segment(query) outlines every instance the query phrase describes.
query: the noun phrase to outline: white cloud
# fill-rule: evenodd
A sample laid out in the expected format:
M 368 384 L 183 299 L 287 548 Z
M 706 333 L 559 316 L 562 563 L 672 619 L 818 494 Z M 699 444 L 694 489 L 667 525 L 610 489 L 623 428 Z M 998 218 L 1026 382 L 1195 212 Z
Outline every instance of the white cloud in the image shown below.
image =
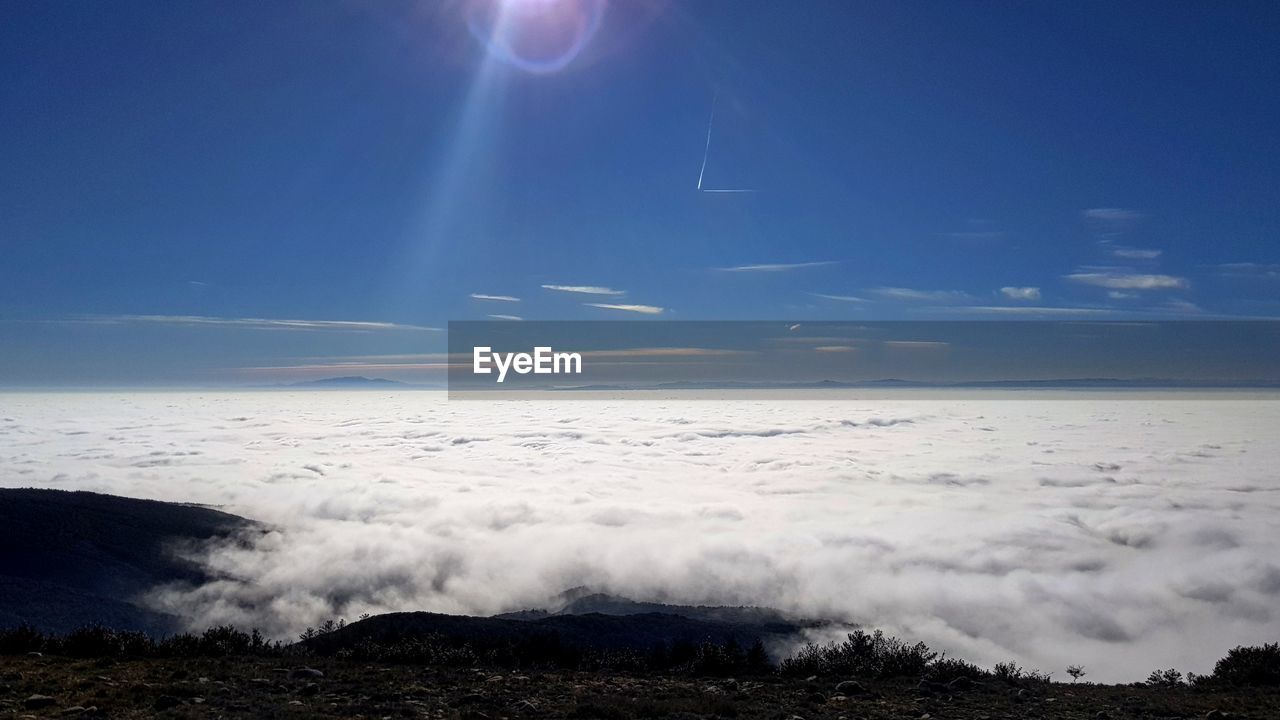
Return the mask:
M 1136 681 L 1156 666 L 1204 672 L 1231 647 L 1280 635 L 1277 512 L 1280 404 L 1226 394 L 1203 400 L 1172 394 L 1158 402 L 1045 393 L 876 396 L 854 391 L 789 403 L 668 397 L 605 403 L 585 399 L 522 403 L 515 423 L 509 402 L 451 403 L 436 393 L 285 393 L 16 393 L 2 397 L 0 457 L 10 458 L 0 485 L 79 489 L 210 505 L 263 521 L 274 529 L 252 543 L 233 543 L 198 555 L 223 578 L 199 588 L 173 588 L 152 598 L 157 606 L 189 618 L 194 626 L 231 622 L 286 638 L 327 618 L 410 610 L 481 614 L 541 606 L 553 594 L 580 584 L 636 598 L 701 604 L 762 605 L 878 627 L 987 666 L 1004 659 L 1048 671 L 1079 662 L 1099 681 Z
M 1164 308 L 1179 314 L 1200 314 L 1204 313 L 1204 309 L 1192 302 L 1178 299 L 1171 299 L 1164 303 Z
M 960 291 L 940 290 L 922 290 L 898 287 L 879 287 L 868 291 L 883 298 L 904 301 L 958 302 L 971 298 L 968 294 Z
M 1085 272 L 1070 274 L 1063 277 L 1069 281 L 1111 289 L 1132 290 L 1184 289 L 1190 285 L 1185 278 L 1160 274 L 1135 274 L 1116 272 Z
M 560 285 L 544 284 L 540 286 L 545 289 L 561 292 L 596 295 L 619 296 L 624 295 L 626 291 L 615 290 L 607 287 L 595 286 L 582 286 Z
M 469 295 L 473 299 L 484 301 L 519 302 L 522 300 L 518 297 L 503 295 L 493 295 L 478 293 L 473 293 Z
M 1112 246 L 1111 251 L 1114 256 L 1127 259 L 1148 260 L 1157 259 L 1162 255 L 1163 251 L 1159 249 L 1151 249 L 1117 246 Z
M 944 233 L 944 236 L 954 240 L 967 241 L 992 241 L 1004 239 L 1006 233 L 999 231 L 960 231 Z
M 82 315 L 60 321 L 64 322 L 94 324 L 146 324 L 207 327 L 236 327 L 259 330 L 349 331 L 363 332 L 380 331 L 439 331 L 440 328 L 384 322 L 333 320 L 315 320 L 219 317 L 166 315 Z
M 1023 287 L 1008 286 L 1002 287 L 1000 291 L 1005 297 L 1016 300 L 1030 300 L 1032 301 L 1041 299 L 1041 290 L 1037 287 Z
M 581 355 L 586 359 L 623 360 L 643 358 L 702 357 L 718 357 L 752 355 L 753 351 L 719 348 L 685 347 L 639 347 L 622 349 L 582 351 Z
M 650 305 L 632 304 L 585 303 L 584 305 L 603 309 L 614 310 L 645 314 L 660 314 L 664 312 L 664 308 Z
M 810 293 L 812 296 L 839 302 L 854 303 L 862 303 L 869 302 L 864 298 L 847 295 L 839 295 L 819 293 Z
M 447 353 L 398 353 L 396 354 L 342 355 L 335 356 L 331 355 L 306 357 L 301 359 L 309 362 L 335 364 L 348 363 L 389 363 L 402 362 L 413 363 L 442 361 L 448 358 Z
M 720 268 L 715 269 L 722 272 L 779 272 L 800 269 L 833 265 L 838 261 L 820 261 L 818 262 L 788 263 L 772 264 L 763 264 L 745 265 Z
M 1234 262 L 1232 263 L 1222 263 L 1217 266 L 1219 274 L 1232 277 L 1267 278 L 1280 278 L 1280 264 L 1249 262 Z
M 912 349 L 916 348 L 923 349 L 948 347 L 951 343 L 939 341 L 901 340 L 883 341 L 883 345 L 894 348 L 903 348 Z
M 1093 208 L 1082 211 L 1082 215 L 1087 226 L 1101 245 L 1106 246 L 1120 238 L 1143 219 L 1143 215 L 1137 211 L 1120 208 Z
M 1082 216 L 1088 221 L 1112 224 L 1131 224 L 1144 218 L 1142 213 L 1130 209 L 1116 208 L 1091 208 L 1082 211 Z
M 1059 316 L 1080 315 L 1100 315 L 1113 314 L 1113 310 L 1105 308 L 1079 307 L 1014 306 L 953 306 L 945 307 L 928 308 L 932 311 L 960 314 L 995 315 Z
M 495 320 L 512 321 L 520 321 L 524 319 L 519 316 L 506 314 L 491 314 L 487 316 Z

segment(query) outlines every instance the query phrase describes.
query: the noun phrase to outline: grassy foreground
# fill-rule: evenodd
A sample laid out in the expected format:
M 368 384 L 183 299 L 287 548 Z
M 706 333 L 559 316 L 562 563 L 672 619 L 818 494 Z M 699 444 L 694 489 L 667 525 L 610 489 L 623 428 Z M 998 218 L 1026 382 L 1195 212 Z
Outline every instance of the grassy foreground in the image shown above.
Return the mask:
M 736 679 L 573 671 L 517 673 L 488 670 L 435 668 L 331 658 L 315 659 L 310 667 L 298 665 L 296 658 L 79 659 L 34 655 L 0 657 L 0 715 L 8 717 L 211 718 L 500 718 L 761 718 L 787 720 L 798 718 L 894 719 L 917 718 L 966 720 L 1015 718 L 1066 719 L 1280 718 L 1280 691 L 1275 688 L 1204 689 L 1139 685 L 1114 686 L 1037 682 L 1021 686 L 1000 681 L 945 685 L 902 681 L 864 681 L 840 683 L 838 679 L 790 679 L 774 675 Z

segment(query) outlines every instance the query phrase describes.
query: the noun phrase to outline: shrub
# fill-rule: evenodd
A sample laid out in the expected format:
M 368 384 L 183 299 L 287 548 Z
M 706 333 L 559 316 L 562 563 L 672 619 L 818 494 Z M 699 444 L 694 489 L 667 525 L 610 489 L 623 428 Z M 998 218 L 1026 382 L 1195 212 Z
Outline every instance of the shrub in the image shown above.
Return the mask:
M 1012 661 L 997 663 L 993 668 L 992 674 L 994 678 L 1008 683 L 1015 684 L 1021 680 L 1024 676 L 1022 668 Z
M 1165 670 L 1156 670 L 1150 673 L 1146 681 L 1146 684 L 1157 687 L 1171 688 L 1184 686 L 1186 683 L 1181 672 L 1173 668 Z
M 939 682 L 946 683 L 961 677 L 971 680 L 983 680 L 989 678 L 991 674 L 978 666 L 961 659 L 941 656 L 931 664 L 926 675 L 927 679 Z
M 150 637 L 140 632 L 132 631 L 118 631 L 100 626 L 88 626 L 71 632 L 56 643 L 51 643 L 51 649 L 68 656 L 83 658 L 117 657 L 126 656 L 147 656 L 154 652 L 154 643 Z
M 830 675 L 873 679 L 922 676 L 938 655 L 921 642 L 910 644 L 877 630 L 871 633 L 858 629 L 848 635 L 846 641 L 819 646 L 809 643 L 779 665 L 780 673 L 793 676 Z
M 45 650 L 49 638 L 42 632 L 24 623 L 14 628 L 0 629 L 0 654 L 7 655 L 19 655 L 31 652 L 40 652 Z
M 1280 686 L 1280 644 L 1272 643 L 1259 646 L 1237 647 L 1229 651 L 1227 655 L 1216 663 L 1213 673 L 1209 678 L 1210 682 L 1239 686 L 1264 687 Z
M 249 635 L 229 625 L 208 628 L 199 639 L 199 648 L 203 654 L 216 657 L 239 655 L 247 654 L 251 645 L 251 640 Z

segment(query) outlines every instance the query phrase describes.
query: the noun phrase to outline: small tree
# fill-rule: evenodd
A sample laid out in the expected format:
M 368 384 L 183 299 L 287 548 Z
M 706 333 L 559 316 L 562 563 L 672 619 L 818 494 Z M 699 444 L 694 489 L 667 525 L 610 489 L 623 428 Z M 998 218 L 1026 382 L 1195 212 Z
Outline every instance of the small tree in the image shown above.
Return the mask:
M 1147 684 L 1152 686 L 1168 688 L 1182 687 L 1185 683 L 1182 673 L 1174 668 L 1164 670 L 1156 670 L 1151 673 L 1147 680 Z
M 995 678 L 999 680 L 1011 683 L 1017 683 L 1023 676 L 1023 672 L 1022 668 L 1012 661 L 995 663 L 992 673 Z
M 1073 678 L 1073 683 L 1077 682 L 1079 679 L 1087 674 L 1083 667 L 1079 665 L 1069 665 L 1066 669 L 1067 674 Z

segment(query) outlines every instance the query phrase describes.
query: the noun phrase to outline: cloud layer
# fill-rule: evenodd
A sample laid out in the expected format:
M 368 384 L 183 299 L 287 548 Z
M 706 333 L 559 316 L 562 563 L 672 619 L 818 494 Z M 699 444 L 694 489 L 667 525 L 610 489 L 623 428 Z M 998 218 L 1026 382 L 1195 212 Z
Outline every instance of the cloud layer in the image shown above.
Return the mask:
M 286 636 L 327 617 L 400 610 L 488 613 L 540 605 L 551 594 L 582 584 L 638 598 L 701 603 L 764 604 L 808 615 L 874 624 L 987 665 L 1006 658 L 1049 671 L 1082 662 L 1098 680 L 1136 680 L 1157 666 L 1204 671 L 1231 646 L 1280 636 L 1280 499 L 1276 494 L 1280 448 L 1272 441 L 1280 410 L 1275 400 L 1144 395 L 1129 402 L 1114 394 L 906 393 L 780 402 L 752 395 L 730 402 L 679 399 L 450 402 L 431 392 L 320 393 L 7 394 L 0 408 L 0 484 L 98 491 L 218 505 L 278 528 L 253 546 L 215 549 L 204 559 L 225 578 L 195 591 L 162 592 L 153 601 L 203 624 L 235 621 Z

